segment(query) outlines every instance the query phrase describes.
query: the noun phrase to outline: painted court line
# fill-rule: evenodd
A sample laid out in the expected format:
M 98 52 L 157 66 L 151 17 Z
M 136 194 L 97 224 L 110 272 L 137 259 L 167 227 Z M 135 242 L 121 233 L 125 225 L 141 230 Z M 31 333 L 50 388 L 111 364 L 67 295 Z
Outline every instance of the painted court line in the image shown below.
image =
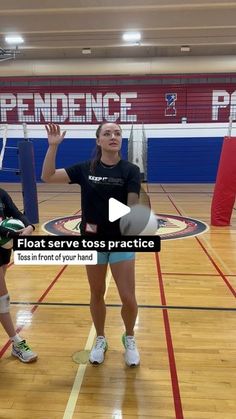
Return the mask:
M 69 265 L 64 265 L 60 270 L 56 276 L 50 284 L 43 293 L 36 304 L 34 305 L 30 311 L 32 314 L 36 311 L 39 306 L 38 302 L 39 303 L 42 302 L 51 289 L 55 284 L 58 280 L 59 278 L 67 267 Z M 11 345 L 11 341 L 9 339 L 4 346 L 0 349 L 0 359 L 9 347 Z M 23 329 L 25 325 L 22 325 L 16 329 L 17 334 L 18 333 Z
M 205 238 L 201 237 L 201 242 L 202 240 L 205 244 L 205 249 L 209 248 L 211 252 L 221 265 L 224 269 L 226 277 L 227 276 L 234 276 L 233 272 L 232 271 L 225 263 L 219 255 L 213 248 L 211 245 Z
M 236 297 L 236 292 L 231 284 L 221 270 L 217 264 L 208 252 L 204 245 L 201 242 L 197 237 L 195 237 L 202 249 L 205 253 L 217 271 L 232 294 L 233 294 L 234 297 Z
M 206 306 L 189 306 L 167 305 L 158 305 L 142 304 L 138 304 L 138 308 L 141 309 L 145 308 L 150 309 L 162 309 L 185 310 L 200 310 L 205 311 L 203 310 L 210 311 L 236 311 L 236 307 L 222 307 L 212 306 L 214 307 Z M 88 303 L 72 303 L 50 302 L 39 302 L 27 301 L 29 302 L 21 301 L 11 301 L 11 305 L 31 306 L 38 305 L 46 307 L 54 306 L 61 307 L 88 307 L 91 305 Z M 105 306 L 112 308 L 121 308 L 122 304 L 109 303 Z
M 216 262 L 213 258 L 209 253 L 206 247 L 206 242 L 208 246 L 209 246 L 213 253 L 215 258 L 221 263 L 225 270 L 226 271 L 228 271 L 232 276 L 232 271 L 230 271 L 230 270 L 220 257 L 212 248 L 209 243 L 204 240 L 206 239 L 202 239 L 205 241 L 205 247 L 204 245 L 197 236 L 195 238 L 210 261 L 223 280 L 227 287 L 234 296 L 235 298 L 236 296 L 236 292 L 231 284 Z M 167 196 L 170 201 L 180 216 L 185 216 L 185 212 L 184 211 L 181 207 L 177 207 L 174 202 L 172 198 L 167 194 Z M 181 208 L 181 211 L 178 209 Z
M 166 338 L 167 350 L 169 361 L 169 365 L 171 378 L 172 390 L 173 395 L 176 419 L 184 419 L 183 412 L 179 384 L 176 364 L 171 332 L 170 324 L 166 302 L 165 292 L 162 274 L 160 262 L 158 253 L 156 253 L 156 263 L 161 300 L 163 306 L 166 306 L 166 308 L 162 310 Z
M 63 419 L 68 419 L 73 418 L 73 416 L 80 390 L 83 380 L 87 365 L 88 364 L 80 364 L 77 371 L 73 385 L 71 391 L 67 404 L 63 417 Z M 96 333 L 95 329 L 93 324 L 90 330 L 86 344 L 84 349 L 87 350 L 91 350 L 96 334 Z
M 81 386 L 83 381 L 84 375 L 87 367 L 87 363 L 85 364 L 80 364 L 77 371 L 75 378 L 67 404 L 66 408 L 64 412 L 63 419 L 72 419 L 80 391 Z M 86 344 L 84 349 L 90 351 L 92 347 L 94 340 L 96 336 L 96 333 L 94 325 L 92 325 L 90 330 Z M 112 276 L 111 272 L 108 273 L 106 280 L 106 289 L 104 297 L 105 300 L 106 298 L 107 292 L 109 287 Z

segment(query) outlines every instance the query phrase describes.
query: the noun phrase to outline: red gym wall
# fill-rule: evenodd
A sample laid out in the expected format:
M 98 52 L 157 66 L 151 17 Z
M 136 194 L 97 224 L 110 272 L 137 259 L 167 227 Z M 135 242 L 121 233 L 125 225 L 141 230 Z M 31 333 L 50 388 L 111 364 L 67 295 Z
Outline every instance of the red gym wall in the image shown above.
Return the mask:
M 236 76 L 227 74 L 214 75 L 202 74 L 200 75 L 139 76 L 95 77 L 10 77 L 0 78 L 0 110 L 1 124 L 43 124 L 50 121 L 61 124 L 72 124 L 76 126 L 97 124 L 104 120 L 126 124 L 143 124 L 148 134 L 148 182 L 185 182 L 215 182 L 222 144 L 230 114 L 236 119 Z M 75 129 L 75 137 L 64 144 L 62 161 L 57 164 L 74 162 L 74 155 L 81 157 L 81 144 L 76 141 L 77 137 L 84 141 L 83 149 L 86 149 L 89 138 L 83 138 L 83 132 Z M 46 148 L 45 130 L 41 127 L 40 135 L 34 137 L 37 179 L 40 180 L 41 167 Z M 18 181 L 16 175 L 1 171 L 1 181 Z M 6 156 L 5 165 L 9 167 L 17 167 L 11 152 Z M 186 122 L 199 124 L 188 130 L 189 135 L 186 136 L 186 124 L 180 124 Z M 146 124 L 162 124 L 156 126 L 150 131 Z M 9 145 L 19 139 L 9 139 Z M 18 138 L 22 137 L 22 128 Z M 179 124 L 172 129 L 172 124 Z M 90 140 L 94 140 L 93 133 Z
M 218 82 L 218 80 L 228 80 L 229 76 L 190 75 L 192 76 L 151 76 L 135 78 L 128 77 L 66 78 L 67 77 L 55 78 L 0 78 L 0 113 L 1 123 L 15 124 L 25 122 L 31 124 L 38 124 L 51 121 L 60 123 L 83 124 L 97 124 L 103 120 L 114 121 L 121 123 L 139 123 L 150 124 L 163 123 L 168 124 L 181 122 L 184 117 L 190 123 L 228 122 L 230 112 L 236 115 L 236 82 Z M 231 80 L 236 79 L 232 75 Z

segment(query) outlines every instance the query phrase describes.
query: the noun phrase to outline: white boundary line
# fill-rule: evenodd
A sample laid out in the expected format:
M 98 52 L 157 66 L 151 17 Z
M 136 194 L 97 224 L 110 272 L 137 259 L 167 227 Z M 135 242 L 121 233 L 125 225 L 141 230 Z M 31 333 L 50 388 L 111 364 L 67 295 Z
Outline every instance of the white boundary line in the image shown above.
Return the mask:
M 72 419 L 80 391 L 87 365 L 88 364 L 80 364 L 77 371 L 71 391 L 64 413 L 63 419 Z M 92 325 L 89 333 L 87 341 L 85 345 L 85 350 L 91 350 L 96 334 L 96 333 L 94 325 Z M 105 300 L 107 293 L 110 283 L 112 276 L 111 272 L 108 273 L 106 280 L 106 289 L 105 293 L 104 298 Z

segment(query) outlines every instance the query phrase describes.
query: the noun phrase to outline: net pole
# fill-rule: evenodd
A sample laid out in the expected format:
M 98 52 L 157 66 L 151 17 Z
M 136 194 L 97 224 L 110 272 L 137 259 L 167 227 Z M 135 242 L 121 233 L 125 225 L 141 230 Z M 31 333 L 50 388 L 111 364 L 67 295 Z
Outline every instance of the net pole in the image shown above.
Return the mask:
M 28 136 L 28 132 L 27 125 L 23 124 L 24 141 L 20 141 L 18 145 L 19 149 L 19 165 L 21 177 L 22 190 L 24 207 L 24 212 L 27 217 L 32 224 L 37 224 L 39 221 L 37 190 L 35 171 L 35 166 L 34 153 L 33 142 L 29 140 Z

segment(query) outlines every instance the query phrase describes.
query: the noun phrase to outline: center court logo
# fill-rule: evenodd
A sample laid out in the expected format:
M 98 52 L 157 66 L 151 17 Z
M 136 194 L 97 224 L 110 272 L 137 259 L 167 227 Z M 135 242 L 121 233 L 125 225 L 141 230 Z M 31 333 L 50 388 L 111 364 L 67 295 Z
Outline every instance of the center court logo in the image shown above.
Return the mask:
M 156 234 L 160 236 L 162 240 L 170 240 L 191 237 L 199 235 L 208 230 L 208 225 L 203 222 L 196 219 L 186 217 L 164 214 L 157 214 L 157 216 L 159 227 Z M 47 233 L 53 235 L 80 235 L 81 212 L 79 214 L 72 216 L 68 216 L 55 219 L 49 221 L 44 224 L 41 228 Z

